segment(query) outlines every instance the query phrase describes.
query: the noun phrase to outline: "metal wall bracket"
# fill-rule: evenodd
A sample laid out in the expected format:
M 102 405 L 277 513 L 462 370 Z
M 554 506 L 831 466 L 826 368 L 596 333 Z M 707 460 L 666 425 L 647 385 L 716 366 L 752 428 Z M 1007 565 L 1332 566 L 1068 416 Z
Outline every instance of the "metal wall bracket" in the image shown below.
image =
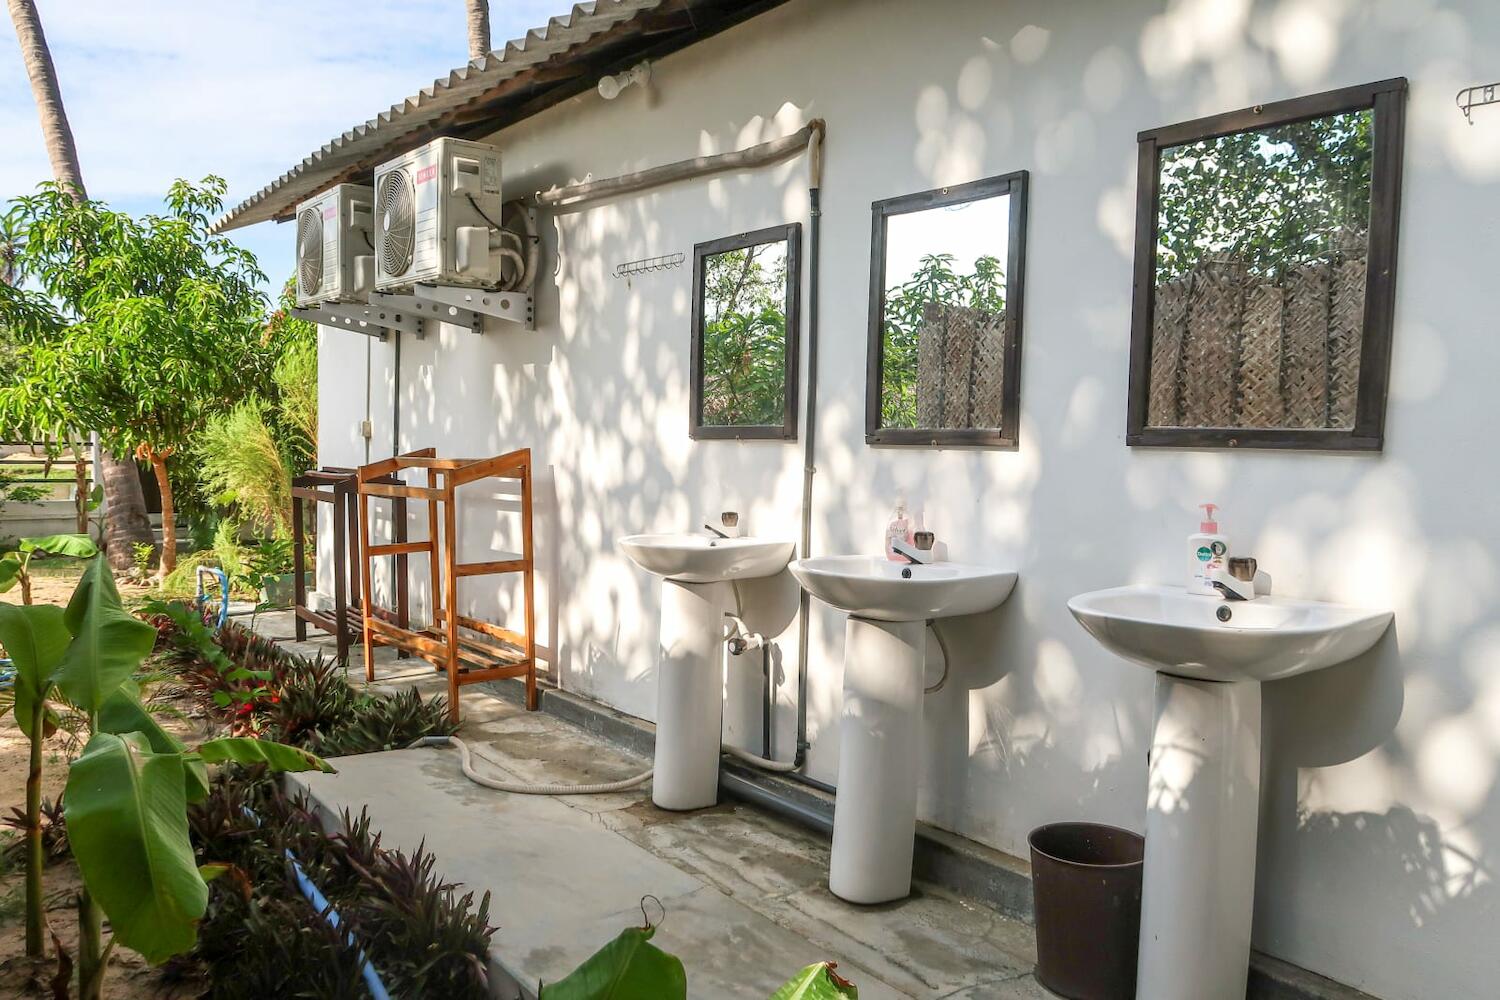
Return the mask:
M 385 340 L 389 330 L 415 334 L 420 338 L 423 334 L 421 316 L 409 312 L 380 306 L 372 302 L 369 306 L 352 303 L 324 303 L 314 307 L 301 307 L 290 310 L 293 317 L 317 324 L 341 328 Z
M 535 300 L 533 294 L 452 286 L 417 284 L 413 290 L 416 298 L 430 303 L 440 310 L 450 310 L 495 317 L 520 324 L 527 330 L 535 330 Z M 482 326 L 475 326 L 476 332 L 482 332 Z M 444 316 L 444 322 L 453 322 Z
M 412 313 L 426 320 L 438 321 L 468 328 L 476 334 L 483 332 L 482 315 L 470 309 L 451 307 L 414 293 L 395 293 L 371 292 L 370 297 L 372 304 L 378 304 L 385 308 Z M 419 289 L 426 286 L 415 286 Z

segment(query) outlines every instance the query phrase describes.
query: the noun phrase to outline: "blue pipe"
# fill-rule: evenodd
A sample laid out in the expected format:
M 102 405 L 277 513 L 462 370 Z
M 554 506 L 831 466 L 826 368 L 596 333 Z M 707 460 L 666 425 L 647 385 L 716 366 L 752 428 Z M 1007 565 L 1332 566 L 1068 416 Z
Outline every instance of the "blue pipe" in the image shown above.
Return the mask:
M 329 925 L 336 929 L 344 929 L 344 939 L 355 951 L 362 977 L 374 1000 L 392 1000 L 389 993 L 375 968 L 359 945 L 353 932 L 343 928 L 340 916 L 306 873 L 291 850 L 286 848 L 283 853 L 292 866 L 297 883 L 304 896 Z M 257 814 L 247 806 L 243 808 L 244 814 L 259 826 L 260 820 Z

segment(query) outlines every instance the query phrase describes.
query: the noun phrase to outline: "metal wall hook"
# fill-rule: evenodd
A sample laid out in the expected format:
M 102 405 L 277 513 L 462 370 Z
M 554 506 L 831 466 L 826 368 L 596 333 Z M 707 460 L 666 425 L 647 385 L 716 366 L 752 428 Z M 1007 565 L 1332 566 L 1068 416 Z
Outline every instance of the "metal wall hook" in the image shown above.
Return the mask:
M 1473 108 L 1500 103 L 1500 94 L 1496 94 L 1500 88 L 1500 82 L 1473 86 L 1458 91 L 1454 101 L 1470 125 L 1474 124 L 1471 112 Z
M 634 261 L 620 263 L 615 266 L 612 273 L 615 278 L 628 278 L 634 275 L 643 274 L 666 270 L 679 266 L 685 262 L 685 253 L 678 252 L 671 254 L 639 259 Z

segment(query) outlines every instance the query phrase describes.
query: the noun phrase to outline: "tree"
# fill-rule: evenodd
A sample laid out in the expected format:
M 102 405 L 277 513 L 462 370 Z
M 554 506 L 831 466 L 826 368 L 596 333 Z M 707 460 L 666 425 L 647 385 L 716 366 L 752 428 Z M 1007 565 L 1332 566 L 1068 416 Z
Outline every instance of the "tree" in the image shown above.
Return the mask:
M 37 107 L 44 140 L 56 182 L 79 199 L 86 197 L 75 141 L 65 112 L 57 76 L 34 0 L 7 0 Z M 108 451 L 101 456 L 102 476 L 107 510 L 106 537 L 112 564 L 117 570 L 129 568 L 135 543 L 151 543 L 153 537 L 135 464 Z M 4 284 L 12 284 L 16 275 L 17 237 L 12 226 L 4 230 L 3 262 Z M 7 429 L 35 436 L 35 427 L 24 424 Z
M 882 358 L 881 427 L 914 428 L 918 426 L 917 399 L 919 345 L 928 303 L 942 303 L 973 308 L 994 315 L 1005 310 L 1005 275 L 998 259 L 987 254 L 975 259 L 973 274 L 963 275 L 953 270 L 956 258 L 949 254 L 930 254 L 922 257 L 917 268 L 905 282 L 888 289 L 885 297 Z
M 252 255 L 208 230 L 211 215 L 221 210 L 225 181 L 211 176 L 198 186 L 178 180 L 167 193 L 168 213 L 136 219 L 94 201 L 73 198 L 59 183 L 44 184 L 36 195 L 16 199 L 11 211 L 25 233 L 16 266 L 30 287 L 0 288 L 0 325 L 9 326 L 19 345 L 17 369 L 0 388 L 0 426 L 30 421 L 46 425 L 96 428 L 106 448 L 150 462 L 162 495 L 164 538 L 159 570 L 163 575 L 175 568 L 176 538 L 169 462 L 187 446 L 207 415 L 254 393 L 272 398 L 274 355 L 263 335 L 266 301 L 258 286 L 265 280 Z
M 1156 279 L 1157 284 L 1177 278 L 1209 259 L 1228 259 L 1243 264 L 1254 274 L 1273 280 L 1287 268 L 1343 248 L 1363 247 L 1367 237 L 1373 166 L 1373 113 L 1361 110 L 1169 147 L 1161 152 Z
M 780 425 L 784 419 L 787 324 L 784 299 L 787 279 L 785 243 L 767 243 L 705 257 L 702 361 L 703 375 L 702 421 L 706 425 L 755 426 Z
M 491 50 L 491 36 L 488 0 L 466 0 L 469 49 L 469 59 L 475 61 L 488 55 Z

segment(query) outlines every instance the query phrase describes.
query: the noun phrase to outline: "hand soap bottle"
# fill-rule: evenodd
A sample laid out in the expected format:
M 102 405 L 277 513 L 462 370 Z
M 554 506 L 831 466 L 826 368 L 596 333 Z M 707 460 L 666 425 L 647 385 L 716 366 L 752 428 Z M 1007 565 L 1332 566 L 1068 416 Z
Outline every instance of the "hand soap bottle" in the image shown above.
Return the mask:
M 1189 580 L 1187 589 L 1189 593 L 1216 597 L 1218 593 L 1211 583 L 1212 573 L 1225 567 L 1228 556 L 1229 545 L 1227 537 L 1220 533 L 1216 517 L 1217 505 L 1210 503 L 1199 504 L 1204 510 L 1204 516 L 1198 532 L 1188 537 Z
M 910 521 L 907 514 L 906 500 L 899 497 L 892 518 L 885 532 L 884 547 L 885 555 L 888 560 L 898 562 L 905 562 L 904 557 L 898 554 L 894 547 L 895 542 L 911 543 L 912 537 Z

